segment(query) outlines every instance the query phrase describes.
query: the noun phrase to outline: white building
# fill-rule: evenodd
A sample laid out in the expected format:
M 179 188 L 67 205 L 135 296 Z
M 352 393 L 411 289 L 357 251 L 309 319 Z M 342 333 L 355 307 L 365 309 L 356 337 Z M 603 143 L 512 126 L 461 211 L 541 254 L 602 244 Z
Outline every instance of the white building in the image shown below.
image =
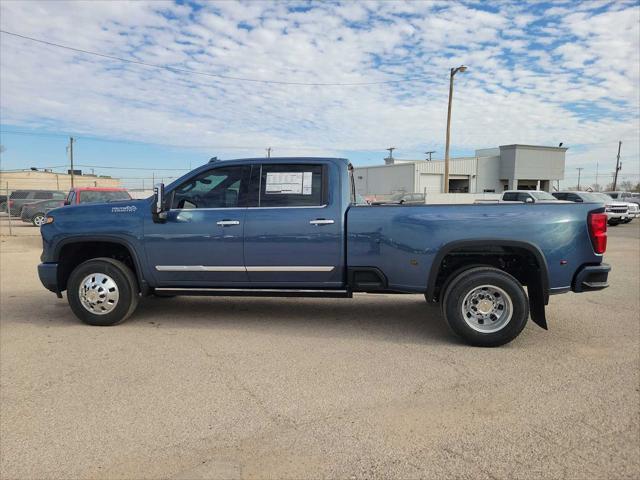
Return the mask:
M 477 150 L 474 157 L 455 158 L 450 160 L 449 189 L 450 193 L 499 193 L 509 189 L 536 189 L 550 191 L 553 182 L 563 179 L 565 166 L 565 153 L 568 148 L 524 145 L 505 145 L 497 148 Z M 411 193 L 440 193 L 444 191 L 444 161 L 408 160 L 388 159 L 385 165 L 361 167 L 355 167 L 355 175 L 356 192 L 364 196 L 384 196 L 400 192 Z

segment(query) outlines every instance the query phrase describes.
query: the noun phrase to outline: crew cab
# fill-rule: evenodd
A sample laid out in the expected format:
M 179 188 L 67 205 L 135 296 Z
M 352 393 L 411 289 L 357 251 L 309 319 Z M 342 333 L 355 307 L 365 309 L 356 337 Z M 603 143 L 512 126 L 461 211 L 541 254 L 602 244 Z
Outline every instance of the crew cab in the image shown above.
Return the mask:
M 553 294 L 605 289 L 610 267 L 602 261 L 606 246 L 606 218 L 602 204 L 553 202 L 546 204 L 511 203 L 484 205 L 355 205 L 352 166 L 344 158 L 259 158 L 209 162 L 166 186 L 159 184 L 149 199 L 63 207 L 49 212 L 41 228 L 43 251 L 38 271 L 42 284 L 61 298 L 65 290 L 71 310 L 87 324 L 105 326 L 120 323 L 135 311 L 139 297 L 154 294 L 162 296 L 186 295 L 351 297 L 355 292 L 422 294 L 428 303 L 439 303 L 448 326 L 470 345 L 495 346 L 509 342 L 521 332 L 529 317 L 546 330 L 545 306 Z

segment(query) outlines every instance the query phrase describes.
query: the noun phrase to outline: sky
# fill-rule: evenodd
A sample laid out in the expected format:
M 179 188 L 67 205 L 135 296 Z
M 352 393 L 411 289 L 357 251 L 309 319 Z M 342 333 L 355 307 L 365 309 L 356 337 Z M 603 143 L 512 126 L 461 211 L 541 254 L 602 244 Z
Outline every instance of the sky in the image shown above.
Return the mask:
M 57 167 L 60 172 L 66 168 L 68 136 L 75 135 L 74 162 L 85 171 L 120 176 L 129 187 L 149 186 L 152 178 L 170 180 L 216 156 L 222 159 L 263 156 L 269 146 L 274 156 L 338 156 L 350 158 L 356 165 L 382 164 L 388 147 L 396 147 L 395 158 L 422 159 L 425 151 L 434 150 L 433 159 L 443 158 L 450 68 L 465 64 L 468 70 L 455 76 L 451 140 L 452 156 L 473 155 L 475 150 L 517 143 L 568 147 L 564 186 L 576 185 L 578 168 L 582 168 L 582 183 L 594 183 L 597 168 L 601 184 L 611 180 L 619 141 L 623 141 L 621 179 L 640 181 L 640 5 L 639 1 L 557 2 L 397 2 L 206 2 L 134 1 L 48 2 L 3 0 L 0 4 L 0 132 L 1 169 Z

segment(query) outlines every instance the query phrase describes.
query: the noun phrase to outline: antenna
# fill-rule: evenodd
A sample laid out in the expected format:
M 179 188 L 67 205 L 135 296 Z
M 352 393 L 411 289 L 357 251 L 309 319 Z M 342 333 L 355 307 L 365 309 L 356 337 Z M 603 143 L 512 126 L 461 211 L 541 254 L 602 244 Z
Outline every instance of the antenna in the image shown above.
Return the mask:
M 393 150 L 397 149 L 395 148 L 397 147 L 388 147 L 390 148 L 385 149 L 389 151 L 389 159 L 393 160 Z

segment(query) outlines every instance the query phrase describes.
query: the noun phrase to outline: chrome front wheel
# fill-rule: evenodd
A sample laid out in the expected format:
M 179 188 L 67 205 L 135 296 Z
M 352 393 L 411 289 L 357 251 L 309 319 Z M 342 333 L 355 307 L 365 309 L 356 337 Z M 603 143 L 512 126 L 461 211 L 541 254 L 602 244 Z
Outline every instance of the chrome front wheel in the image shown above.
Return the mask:
M 117 306 L 119 298 L 119 291 L 116 282 L 109 276 L 103 273 L 93 273 L 84 277 L 80 284 L 78 291 L 78 295 L 81 305 L 88 311 L 97 315 L 104 315 L 110 313 Z

